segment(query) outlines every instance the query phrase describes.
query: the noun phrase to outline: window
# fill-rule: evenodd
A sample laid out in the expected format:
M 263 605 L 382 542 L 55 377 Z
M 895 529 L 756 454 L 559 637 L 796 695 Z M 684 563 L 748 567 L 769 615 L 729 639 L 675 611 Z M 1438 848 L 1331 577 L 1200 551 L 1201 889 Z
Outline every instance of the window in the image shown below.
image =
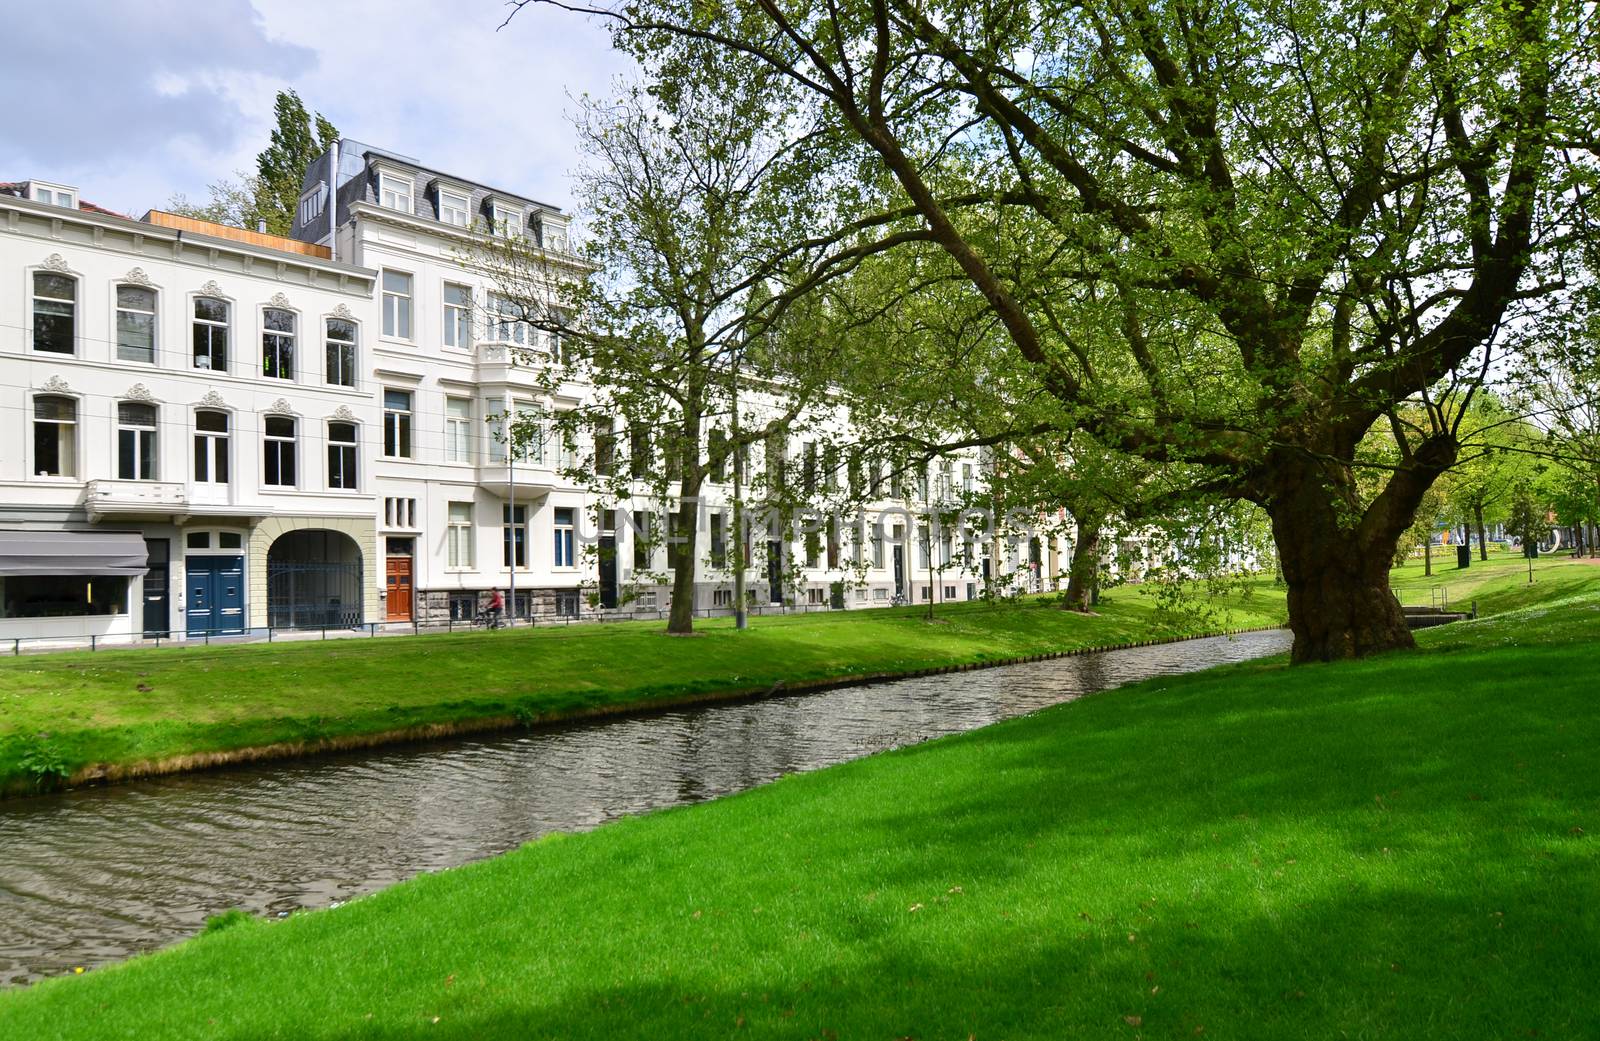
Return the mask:
M 151 480 L 156 478 L 157 412 L 155 405 L 133 402 L 120 402 L 117 407 L 118 427 L 118 478 L 124 480 Z
M 383 207 L 409 213 L 414 212 L 412 197 L 413 186 L 410 179 L 381 171 L 378 176 L 379 202 Z
M 514 556 L 516 568 L 527 568 L 526 541 L 527 507 L 522 505 L 515 506 L 505 505 L 503 509 L 503 566 L 512 568 Z
M 522 234 L 522 221 L 520 211 L 515 208 L 498 204 L 491 205 L 493 234 L 504 237 L 514 237 Z
M 226 372 L 228 368 L 229 306 L 225 301 L 210 297 L 197 297 L 194 302 L 193 345 L 194 368 Z
M 358 486 L 357 459 L 357 427 L 355 423 L 341 422 L 329 422 L 327 428 L 328 446 L 328 488 L 355 490 Z
M 920 524 L 917 529 L 918 544 L 917 549 L 917 566 L 924 571 L 930 567 L 930 536 L 928 524 Z
M 515 406 L 515 422 L 518 436 L 523 442 L 517 457 L 519 461 L 541 465 L 545 462 L 544 448 L 548 432 L 543 421 L 543 412 L 536 406 L 527 402 L 518 402 Z
M 281 416 L 267 416 L 264 420 L 264 485 L 281 487 L 293 487 L 297 484 L 296 471 L 296 422 L 293 418 Z
M 354 322 L 341 319 L 330 318 L 325 322 L 326 344 L 326 364 L 325 381 L 330 385 L 356 387 L 357 337 L 357 328 Z
M 409 340 L 412 336 L 412 276 L 408 273 L 384 270 L 382 274 L 383 300 L 383 336 Z
M 513 301 L 498 294 L 490 294 L 488 300 L 486 328 L 486 337 L 489 342 L 525 346 L 533 346 L 533 339 L 529 323 L 522 321 L 522 309 Z
M 575 565 L 574 543 L 575 531 L 575 510 L 571 508 L 557 508 L 553 510 L 554 524 L 554 567 L 571 567 Z
M 120 360 L 154 363 L 155 359 L 155 321 L 156 295 L 154 290 L 138 286 L 120 285 L 116 287 L 116 311 L 117 355 Z
M 407 497 L 386 497 L 385 502 L 385 523 L 387 527 L 396 528 L 416 528 L 416 499 Z
M 713 591 L 712 607 L 724 607 L 731 606 L 733 594 L 731 590 L 723 589 L 717 589 Z
M 308 225 L 322 214 L 325 206 L 326 192 L 326 184 L 320 183 L 315 187 L 302 195 L 299 201 L 297 213 L 297 225 L 302 228 Z
M 448 565 L 453 568 L 471 568 L 473 563 L 472 542 L 472 527 L 473 505 L 469 502 L 452 502 L 448 504 L 447 543 L 447 553 Z
M 186 534 L 185 544 L 188 549 L 204 550 L 211 548 L 211 531 L 192 531 Z
M 76 193 L 73 189 L 59 186 L 49 185 L 35 182 L 30 185 L 32 200 L 42 203 L 72 209 L 77 209 Z
M 597 476 L 608 477 L 613 474 L 615 467 L 616 445 L 617 439 L 612 420 L 608 417 L 596 422 L 593 432 L 594 450 L 594 469 Z
M 411 428 L 412 424 L 412 396 L 410 392 L 393 390 L 384 390 L 384 456 L 409 459 L 412 454 Z
M 123 615 L 128 611 L 129 577 L 123 576 L 29 575 L 0 578 L 0 618 L 47 618 Z
M 803 538 L 805 557 L 805 566 L 810 569 L 814 569 L 820 566 L 822 547 L 821 533 L 818 529 L 819 521 L 815 518 L 809 518 L 806 523 Z
M 224 532 L 218 532 L 218 545 L 220 549 L 237 549 L 242 548 L 243 542 L 242 534 L 238 532 Z
M 70 398 L 54 396 L 39 396 L 34 398 L 34 471 L 40 476 L 76 477 L 76 401 Z
M 209 410 L 202 410 L 195 413 L 194 458 L 194 480 L 198 483 L 210 483 L 225 484 L 229 482 L 229 417 L 227 413 Z
M 957 595 L 957 587 L 953 585 L 947 585 L 943 587 L 943 598 L 947 600 L 955 600 Z
M 813 442 L 807 442 L 803 445 L 802 466 L 802 482 L 804 494 L 809 497 L 815 495 L 817 488 L 818 466 L 818 454 L 817 445 Z
M 973 468 L 971 464 L 965 463 L 962 466 L 962 484 L 963 492 L 969 494 L 973 491 Z
M 713 568 L 722 569 L 727 567 L 727 547 L 724 515 L 719 512 L 710 514 L 710 563 Z
M 881 523 L 874 526 L 871 539 L 872 567 L 882 569 L 885 565 L 884 532 Z
M 720 483 L 727 481 L 729 459 L 730 455 L 727 435 L 718 427 L 713 427 L 708 434 L 708 463 L 709 477 L 713 482 Z
M 467 463 L 472 461 L 472 403 L 470 399 L 458 398 L 447 398 L 446 403 L 445 428 L 445 455 L 448 462 Z
M 71 355 L 75 349 L 76 280 L 68 276 L 47 272 L 35 272 L 33 276 L 33 346 L 35 350 Z
M 470 200 L 466 194 L 441 188 L 438 191 L 438 213 L 440 222 L 466 228 L 470 223 Z
M 651 567 L 652 545 L 652 515 L 645 511 L 635 511 L 633 515 L 633 566 L 635 571 L 647 570 Z
M 469 287 L 446 282 L 443 293 L 444 313 L 443 344 L 448 347 L 466 349 L 471 348 L 471 291 Z
M 264 324 L 263 339 L 264 375 L 269 378 L 294 380 L 295 316 L 290 311 L 269 307 L 263 313 Z

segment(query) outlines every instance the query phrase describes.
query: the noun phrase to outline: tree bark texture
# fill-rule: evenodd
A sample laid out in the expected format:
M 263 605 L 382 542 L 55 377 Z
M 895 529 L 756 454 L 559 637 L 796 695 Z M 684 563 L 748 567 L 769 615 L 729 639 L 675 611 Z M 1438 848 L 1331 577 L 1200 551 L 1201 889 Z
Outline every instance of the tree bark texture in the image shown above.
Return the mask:
M 1097 517 L 1086 520 L 1079 518 L 1077 537 L 1069 567 L 1069 581 L 1064 605 L 1066 609 L 1087 613 L 1092 605 L 1092 598 L 1100 560 L 1102 535 L 1102 521 Z

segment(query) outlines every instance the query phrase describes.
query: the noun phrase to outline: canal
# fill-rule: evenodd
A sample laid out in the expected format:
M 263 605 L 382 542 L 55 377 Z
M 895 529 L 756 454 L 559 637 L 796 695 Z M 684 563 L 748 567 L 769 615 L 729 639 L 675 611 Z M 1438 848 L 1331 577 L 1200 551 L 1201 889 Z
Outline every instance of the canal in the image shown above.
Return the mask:
M 1107 652 L 743 703 L 706 706 L 472 740 L 462 739 L 183 775 L 0 803 L 0 983 L 16 984 L 111 962 L 193 935 L 209 916 L 236 906 L 266 916 L 331 905 L 413 876 L 499 854 L 550 831 L 581 831 L 623 816 L 717 797 L 775 779 L 1013 717 L 1132 681 L 1284 652 L 1292 642 L 1288 632 L 1274 631 Z

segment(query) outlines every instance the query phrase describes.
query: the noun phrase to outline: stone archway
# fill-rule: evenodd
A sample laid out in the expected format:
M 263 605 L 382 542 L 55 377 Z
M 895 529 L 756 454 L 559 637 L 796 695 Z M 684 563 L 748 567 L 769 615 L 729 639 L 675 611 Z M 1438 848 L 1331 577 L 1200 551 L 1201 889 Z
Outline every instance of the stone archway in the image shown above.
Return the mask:
M 360 626 L 364 620 L 363 604 L 365 588 L 363 558 L 360 546 L 347 534 L 325 528 L 303 528 L 284 533 L 272 542 L 267 554 L 267 624 L 275 628 L 348 628 Z

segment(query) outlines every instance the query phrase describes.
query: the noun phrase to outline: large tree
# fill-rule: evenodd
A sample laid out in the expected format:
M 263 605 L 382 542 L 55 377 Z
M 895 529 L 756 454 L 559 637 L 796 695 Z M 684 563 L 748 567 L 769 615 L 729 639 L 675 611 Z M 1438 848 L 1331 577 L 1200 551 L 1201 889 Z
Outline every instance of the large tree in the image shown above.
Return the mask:
M 839 0 L 825 5 L 736 0 L 717 5 L 635 0 L 599 10 L 627 33 L 662 49 L 707 42 L 766 63 L 830 119 L 840 161 L 881 187 L 880 226 L 938 245 L 991 310 L 1040 388 L 1060 403 L 1062 425 L 1088 428 L 1105 446 L 1156 462 L 1194 465 L 1199 488 L 1257 503 L 1270 515 L 1288 595 L 1295 661 L 1350 657 L 1413 643 L 1386 576 L 1395 546 L 1435 478 L 1456 462 L 1459 413 L 1495 348 L 1539 319 L 1531 300 L 1560 289 L 1562 252 L 1584 233 L 1594 177 L 1596 97 L 1593 6 L 1573 0 L 1429 0 L 1406 8 L 1371 0 L 1336 4 L 1309 0 L 1092 0 L 1076 1 Z M 1356 447 L 1378 423 L 1392 426 L 1401 457 L 1370 497 L 1360 495 Z M 1419 400 L 1425 422 L 1408 426 L 1396 410 Z

